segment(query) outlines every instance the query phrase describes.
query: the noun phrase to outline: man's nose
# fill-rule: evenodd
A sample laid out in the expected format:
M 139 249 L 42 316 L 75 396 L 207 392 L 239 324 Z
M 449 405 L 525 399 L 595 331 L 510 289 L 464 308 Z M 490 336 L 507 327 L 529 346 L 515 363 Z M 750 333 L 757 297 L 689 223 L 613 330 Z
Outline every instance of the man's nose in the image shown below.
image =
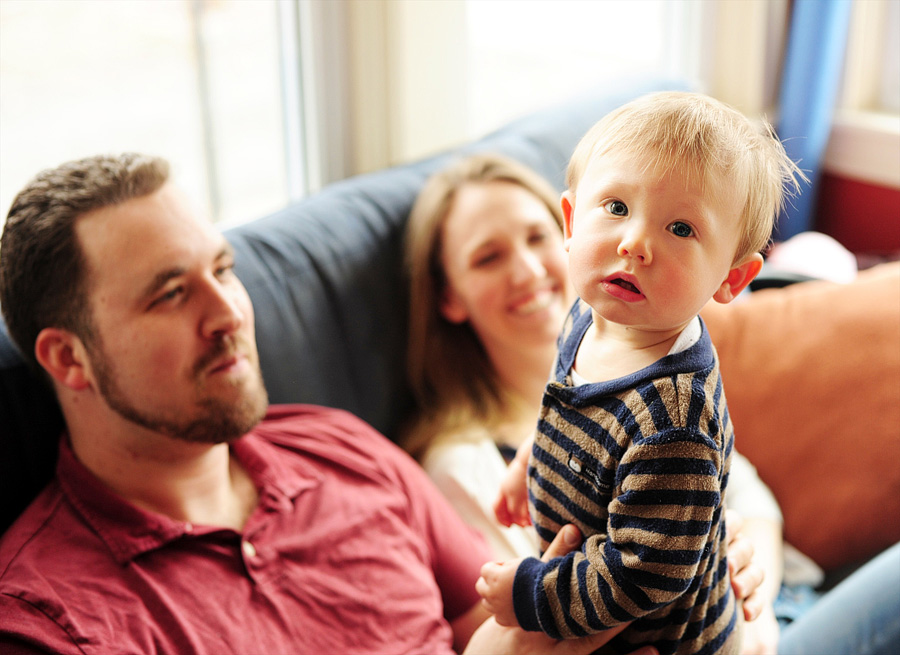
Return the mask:
M 238 301 L 238 293 L 226 285 L 220 284 L 218 280 L 209 284 L 206 296 L 206 301 L 205 313 L 202 328 L 205 337 L 212 338 L 232 333 L 240 328 L 245 318 L 244 313 Z

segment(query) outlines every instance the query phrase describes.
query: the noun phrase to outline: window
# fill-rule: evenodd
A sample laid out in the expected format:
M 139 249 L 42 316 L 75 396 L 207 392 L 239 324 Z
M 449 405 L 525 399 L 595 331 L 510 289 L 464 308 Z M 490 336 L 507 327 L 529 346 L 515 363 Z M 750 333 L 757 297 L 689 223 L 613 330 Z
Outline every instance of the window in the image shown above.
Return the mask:
M 280 208 L 289 200 L 281 58 L 284 42 L 280 35 L 280 3 L 271 1 L 181 0 L 165 2 L 134 0 L 27 1 L 3 0 L 0 4 L 0 200 L 4 219 L 14 196 L 35 173 L 67 160 L 103 152 L 138 151 L 165 156 L 173 166 L 175 178 L 202 210 L 221 223 L 246 220 Z
M 832 127 L 824 164 L 827 171 L 840 176 L 900 190 L 900 3 L 895 0 L 856 0 L 852 11 L 845 62 L 842 93 Z
M 696 27 L 693 21 L 700 17 L 694 3 L 666 0 L 643 0 L 639 2 L 585 2 L 581 0 L 562 0 L 552 3 L 497 0 L 470 0 L 466 3 L 469 65 L 469 133 L 473 136 L 484 133 L 531 109 L 552 105 L 589 92 L 606 80 L 649 74 L 691 77 L 698 72 L 690 69 L 697 43 L 691 36 Z

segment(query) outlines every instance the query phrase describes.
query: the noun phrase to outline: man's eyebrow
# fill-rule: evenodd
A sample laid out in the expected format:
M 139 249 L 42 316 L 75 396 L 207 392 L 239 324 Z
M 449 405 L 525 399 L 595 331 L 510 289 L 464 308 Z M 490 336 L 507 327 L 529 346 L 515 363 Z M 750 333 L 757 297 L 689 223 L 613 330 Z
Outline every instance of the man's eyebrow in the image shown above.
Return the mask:
M 218 261 L 225 258 L 233 258 L 235 253 L 234 249 L 230 243 L 226 243 L 221 249 L 214 260 Z
M 155 275 L 153 278 L 144 288 L 141 298 L 148 298 L 152 296 L 172 279 L 183 275 L 187 273 L 187 269 L 183 267 L 173 267 L 173 268 L 162 271 Z M 214 261 L 218 262 L 224 259 L 233 258 L 234 254 L 234 249 L 230 244 L 226 243 L 216 255 Z
M 166 284 L 170 280 L 185 274 L 186 270 L 182 267 L 175 267 L 161 272 L 154 276 L 152 280 L 146 285 L 140 298 L 148 298 L 152 296 Z

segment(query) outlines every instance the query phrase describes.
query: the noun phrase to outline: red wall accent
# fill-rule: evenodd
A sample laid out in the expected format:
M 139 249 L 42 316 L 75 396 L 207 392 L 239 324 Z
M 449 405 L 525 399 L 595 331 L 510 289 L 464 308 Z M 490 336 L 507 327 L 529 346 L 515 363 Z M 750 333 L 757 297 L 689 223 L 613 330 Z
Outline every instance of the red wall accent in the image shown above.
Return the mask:
M 826 172 L 820 181 L 817 211 L 816 230 L 832 236 L 853 253 L 887 254 L 900 253 L 900 189 L 889 188 L 837 176 Z

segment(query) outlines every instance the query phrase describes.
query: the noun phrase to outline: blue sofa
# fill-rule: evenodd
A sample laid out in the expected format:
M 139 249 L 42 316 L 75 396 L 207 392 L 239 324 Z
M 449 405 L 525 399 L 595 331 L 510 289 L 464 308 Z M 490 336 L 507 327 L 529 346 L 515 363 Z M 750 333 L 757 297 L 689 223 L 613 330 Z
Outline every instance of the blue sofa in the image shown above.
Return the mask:
M 303 402 L 344 408 L 363 418 L 391 438 L 411 406 L 404 375 L 407 300 L 401 253 L 405 220 L 423 180 L 455 156 L 481 151 L 495 151 L 522 161 L 562 188 L 564 172 L 573 147 L 588 128 L 609 110 L 643 93 L 665 89 L 685 89 L 685 83 L 673 80 L 651 79 L 610 85 L 600 91 L 518 120 L 479 140 L 431 158 L 342 181 L 280 211 L 229 230 L 226 235 L 236 250 L 236 271 L 251 296 L 256 314 L 256 331 L 263 373 L 272 403 Z M 0 322 L 0 531 L 4 531 L 52 476 L 62 419 L 51 392 L 31 375 Z

